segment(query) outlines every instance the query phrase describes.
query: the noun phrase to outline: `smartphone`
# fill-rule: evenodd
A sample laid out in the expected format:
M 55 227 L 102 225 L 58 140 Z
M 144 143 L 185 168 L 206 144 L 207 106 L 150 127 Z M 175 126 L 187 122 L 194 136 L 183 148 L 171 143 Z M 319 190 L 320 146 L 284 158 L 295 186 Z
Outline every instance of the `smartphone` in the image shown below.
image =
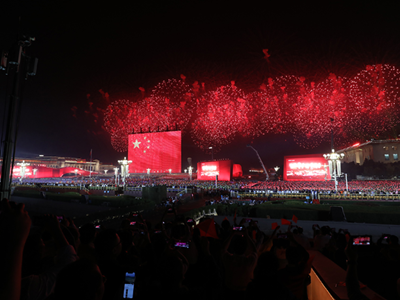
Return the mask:
M 239 231 L 243 230 L 243 227 L 239 226 L 235 227 L 233 227 L 234 232 L 235 231 Z
M 137 223 L 135 222 L 130 222 L 130 225 L 135 225 Z
M 245 222 L 249 223 L 253 220 L 251 218 L 247 218 L 246 220 L 245 218 Z
M 57 216 L 58 221 L 60 222 L 64 219 L 63 216 Z
M 156 231 L 154 231 L 155 234 L 159 234 L 163 232 L 159 230 Z
M 189 219 L 185 222 L 190 223 L 194 223 L 194 220 L 193 219 Z
M 390 234 L 384 234 L 383 237 L 384 240 L 390 239 Z
M 189 242 L 175 242 L 174 246 L 176 247 L 183 248 L 189 248 Z
M 356 236 L 354 237 L 353 238 L 353 245 L 361 246 L 364 245 L 371 245 L 371 236 Z
M 100 225 L 96 225 L 95 227 L 96 229 L 100 229 Z
M 136 275 L 133 271 L 132 273 L 126 272 L 125 276 L 125 280 L 123 294 L 123 299 L 133 299 L 134 295 L 134 290 Z
M 278 234 L 277 237 L 279 239 L 287 239 L 287 235 L 285 234 Z
M 133 213 L 132 216 L 133 217 L 138 217 L 138 214 L 137 213 Z

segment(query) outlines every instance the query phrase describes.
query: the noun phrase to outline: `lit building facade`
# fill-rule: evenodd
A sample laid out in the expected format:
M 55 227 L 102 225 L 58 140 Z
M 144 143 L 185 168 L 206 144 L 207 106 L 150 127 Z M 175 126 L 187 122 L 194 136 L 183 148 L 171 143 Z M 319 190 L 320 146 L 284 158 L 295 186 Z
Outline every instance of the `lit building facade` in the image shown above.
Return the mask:
M 348 163 L 353 162 L 357 164 L 362 165 L 366 159 L 371 160 L 375 162 L 390 163 L 394 163 L 399 161 L 400 149 L 400 139 L 395 139 L 391 140 L 373 140 L 360 144 L 359 143 L 344 149 L 337 151 L 338 154 L 343 153 L 345 154 L 342 162 Z

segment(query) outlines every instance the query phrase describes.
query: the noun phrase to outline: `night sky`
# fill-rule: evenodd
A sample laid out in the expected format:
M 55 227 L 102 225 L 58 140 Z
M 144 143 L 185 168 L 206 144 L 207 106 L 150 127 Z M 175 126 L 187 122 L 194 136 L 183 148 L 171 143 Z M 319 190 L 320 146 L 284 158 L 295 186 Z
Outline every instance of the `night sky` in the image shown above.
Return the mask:
M 210 86 L 226 85 L 235 80 L 237 86 L 245 90 L 254 90 L 269 77 L 287 74 L 301 76 L 317 81 L 332 72 L 342 76 L 353 76 L 369 64 L 387 63 L 400 67 L 399 11 L 400 1 L 299 1 L 266 1 L 262 4 L 251 1 L 233 2 L 217 1 L 135 1 L 127 2 L 118 0 L 105 2 L 85 1 L 16 1 L 2 7 L 0 38 L 0 49 L 7 50 L 16 39 L 18 28 L 18 15 L 21 19 L 20 32 L 37 38 L 27 53 L 39 58 L 38 74 L 24 83 L 16 157 L 33 157 L 39 154 L 88 158 L 92 148 L 94 158 L 106 163 L 114 163 L 128 154 L 115 152 L 110 143 L 110 136 L 84 111 L 88 109 L 88 93 L 95 106 L 105 108 L 105 102 L 98 90 L 108 92 L 111 99 L 134 99 L 140 94 L 139 87 L 144 87 L 148 91 L 160 81 L 185 75 L 189 84 L 204 81 Z M 252 140 L 239 137 L 216 154 L 215 158 L 230 158 L 246 167 L 260 167 L 256 155 L 246 144 L 251 143 L 259 152 L 267 167 L 282 165 L 284 155 L 308 154 L 329 152 L 330 143 L 329 139 L 314 149 L 304 149 L 297 146 L 290 135 L 268 135 Z M 182 168 L 187 167 L 187 157 L 192 157 L 194 163 L 211 157 L 197 148 L 187 133 L 182 140 Z M 12 85 L 2 71 L 0 75 L 0 98 L 2 113 L 7 89 Z M 263 58 L 263 49 L 269 49 L 270 63 Z M 71 110 L 73 106 L 77 107 L 76 114 Z

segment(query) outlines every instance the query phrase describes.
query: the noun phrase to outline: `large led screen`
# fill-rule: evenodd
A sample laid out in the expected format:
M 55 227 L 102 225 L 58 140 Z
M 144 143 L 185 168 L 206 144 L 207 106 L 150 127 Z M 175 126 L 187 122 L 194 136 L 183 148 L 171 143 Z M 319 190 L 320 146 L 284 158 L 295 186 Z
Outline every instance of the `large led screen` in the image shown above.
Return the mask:
M 232 161 L 230 160 L 222 160 L 220 161 L 199 162 L 197 165 L 197 179 L 200 180 L 214 180 L 216 179 L 216 175 L 218 175 L 218 180 L 225 181 L 230 181 L 232 176 Z
M 321 155 L 316 154 L 314 155 L 309 155 L 287 156 L 284 157 L 284 174 L 283 179 L 289 181 L 322 181 L 331 179 L 329 172 L 328 161 Z
M 169 131 L 167 132 L 159 132 L 149 133 L 133 134 L 129 135 L 128 142 L 128 159 L 133 162 L 129 165 L 129 173 L 147 173 L 149 168 L 151 173 L 169 173 L 169 169 L 173 173 L 181 173 L 181 131 Z

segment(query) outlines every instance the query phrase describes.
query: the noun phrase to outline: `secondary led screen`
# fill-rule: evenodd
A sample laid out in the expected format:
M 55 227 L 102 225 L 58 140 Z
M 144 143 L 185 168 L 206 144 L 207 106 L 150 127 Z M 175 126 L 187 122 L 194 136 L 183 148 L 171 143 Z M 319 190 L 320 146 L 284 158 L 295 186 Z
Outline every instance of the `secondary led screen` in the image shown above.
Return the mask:
M 230 160 L 224 160 L 220 161 L 200 162 L 199 162 L 197 166 L 198 171 L 197 175 L 197 179 L 200 180 L 215 180 L 217 174 L 218 176 L 218 180 L 225 181 L 229 181 L 231 180 L 232 172 L 232 161 Z
M 129 173 L 147 173 L 149 168 L 151 173 L 169 173 L 170 168 L 172 173 L 181 173 L 181 131 L 170 131 L 168 132 L 159 132 L 149 133 L 133 134 L 129 135 L 128 144 L 128 159 L 133 162 L 129 166 Z
M 291 181 L 324 181 L 326 176 L 326 181 L 331 179 L 329 172 L 328 161 L 322 155 L 314 155 L 284 156 L 284 180 Z

